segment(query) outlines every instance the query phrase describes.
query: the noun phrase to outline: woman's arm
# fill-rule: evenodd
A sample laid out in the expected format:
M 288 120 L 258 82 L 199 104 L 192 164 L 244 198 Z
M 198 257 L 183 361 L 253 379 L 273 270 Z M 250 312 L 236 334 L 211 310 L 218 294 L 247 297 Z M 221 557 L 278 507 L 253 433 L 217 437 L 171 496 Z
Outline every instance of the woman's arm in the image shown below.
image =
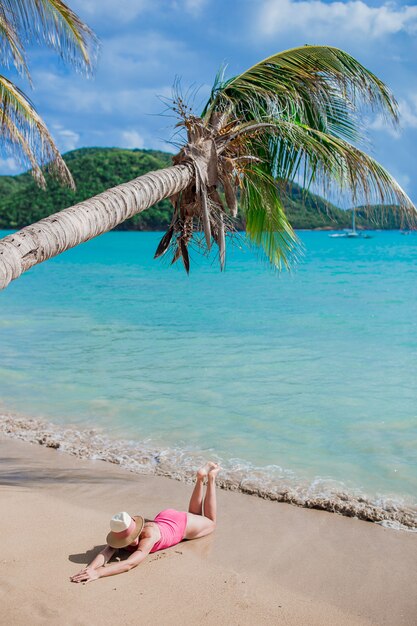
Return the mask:
M 132 569 L 141 563 L 149 553 L 155 543 L 155 539 L 151 538 L 144 538 L 139 543 L 137 550 L 125 560 L 105 566 L 101 566 L 94 568 L 89 567 L 79 573 L 71 578 L 72 582 L 82 582 L 86 583 L 99 578 L 118 574 L 126 572 Z
M 107 545 L 105 548 L 100 551 L 90 563 L 86 567 L 81 569 L 78 573 L 70 577 L 71 582 L 80 582 L 76 578 L 82 574 L 86 573 L 89 570 L 96 570 L 101 567 L 105 565 L 112 557 L 117 550 Z
M 107 545 L 104 549 L 99 552 L 93 560 L 86 568 L 98 569 L 97 568 L 105 565 L 112 557 L 116 551 L 116 549 L 111 547 Z

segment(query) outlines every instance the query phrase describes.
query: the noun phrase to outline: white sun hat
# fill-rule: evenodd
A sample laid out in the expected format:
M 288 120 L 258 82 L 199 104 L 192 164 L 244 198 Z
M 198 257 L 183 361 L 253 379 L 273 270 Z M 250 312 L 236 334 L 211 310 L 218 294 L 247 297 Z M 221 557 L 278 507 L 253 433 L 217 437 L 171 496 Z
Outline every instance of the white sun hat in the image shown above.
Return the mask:
M 131 516 L 126 512 L 121 512 L 114 515 L 110 521 L 110 532 L 107 536 L 106 540 L 109 546 L 115 548 L 122 548 L 127 546 L 133 542 L 140 534 L 144 525 L 144 519 L 140 516 Z

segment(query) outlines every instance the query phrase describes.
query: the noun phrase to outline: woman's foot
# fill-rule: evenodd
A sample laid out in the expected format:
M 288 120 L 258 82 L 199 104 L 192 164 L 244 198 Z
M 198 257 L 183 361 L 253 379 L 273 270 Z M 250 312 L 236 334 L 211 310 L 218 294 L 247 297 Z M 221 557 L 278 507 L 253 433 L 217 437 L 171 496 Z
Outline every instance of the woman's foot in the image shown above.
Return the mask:
M 220 469 L 218 465 L 219 464 L 217 464 L 213 462 L 207 462 L 204 466 L 200 467 L 197 472 L 197 476 L 200 480 L 204 480 L 209 474 L 217 468 Z
M 220 465 L 216 463 L 212 463 L 213 467 L 209 470 L 208 475 L 209 478 L 215 479 L 220 470 L 222 469 Z

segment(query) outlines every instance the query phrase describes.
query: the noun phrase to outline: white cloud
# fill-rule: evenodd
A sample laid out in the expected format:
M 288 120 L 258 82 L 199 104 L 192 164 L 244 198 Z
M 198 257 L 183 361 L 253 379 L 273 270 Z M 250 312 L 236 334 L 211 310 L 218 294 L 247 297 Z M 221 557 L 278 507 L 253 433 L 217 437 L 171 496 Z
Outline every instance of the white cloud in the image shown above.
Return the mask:
M 406 193 L 410 193 L 410 188 L 411 178 L 409 175 L 402 173 L 397 173 L 397 174 L 395 178 L 399 184 Z
M 145 115 L 160 113 L 166 107 L 158 100 L 159 96 L 169 98 L 172 94 L 172 85 L 154 85 L 150 87 L 138 87 L 139 81 L 131 79 L 133 72 L 124 68 L 125 74 L 120 71 L 124 78 L 119 85 L 120 77 L 115 66 L 110 73 L 98 74 L 96 80 L 88 81 L 78 78 L 70 82 L 65 75 L 54 74 L 48 71 L 37 71 L 34 75 L 37 87 L 37 94 L 52 103 L 53 114 L 48 117 L 56 120 L 62 118 L 63 114 L 79 120 L 81 125 L 86 116 L 93 115 L 98 127 L 100 118 L 118 115 L 129 125 L 130 119 Z M 111 75 L 112 88 L 108 88 Z
M 54 131 L 53 133 L 58 146 L 61 152 L 73 150 L 77 147 L 80 137 L 78 133 L 70 129 L 67 129 L 57 124 L 53 126 Z
M 184 2 L 183 2 L 185 10 L 193 15 L 198 15 L 207 3 L 207 0 L 184 0 Z
M 5 158 L 0 158 L 0 171 L 4 174 L 13 174 L 22 169 L 13 157 L 7 157 Z
M 410 129 L 417 129 L 417 95 L 412 95 L 410 98 L 410 102 L 406 100 L 399 100 L 399 127 L 398 129 L 387 123 L 381 114 L 377 115 L 375 119 L 369 123 L 368 127 L 373 130 L 382 131 L 386 132 L 396 139 L 400 138 L 403 130 Z
M 171 97 L 176 71 L 190 71 L 190 52 L 185 41 L 176 40 L 156 32 L 148 32 L 144 34 L 124 32 L 124 28 L 118 30 L 104 41 L 100 61 L 94 78 L 91 81 L 76 75 L 69 80 L 67 74 L 54 72 L 49 69 L 35 69 L 32 73 L 37 92 L 41 99 L 48 100 L 55 111 L 69 113 L 75 116 L 83 116 L 93 113 L 97 116 L 121 114 L 126 125 L 130 125 L 130 118 L 150 114 L 159 113 L 165 109 L 157 97 Z
M 387 122 L 382 114 L 378 114 L 374 119 L 369 121 L 367 125 L 368 129 L 376 131 L 382 131 L 386 132 L 395 138 L 400 138 L 400 133 L 398 129 L 394 127 L 388 122 Z
M 410 104 L 405 101 L 401 100 L 399 104 L 400 112 L 400 124 L 402 128 L 417 128 L 417 94 L 415 94 L 410 96 Z
M 174 39 L 166 35 L 154 32 L 142 34 L 138 31 L 132 33 L 118 32 L 105 40 L 98 70 L 99 72 L 112 77 L 111 85 L 113 88 L 119 84 L 125 86 L 139 83 L 143 85 L 150 81 L 154 84 L 155 78 L 166 74 L 168 68 L 176 67 L 174 71 L 182 71 L 188 62 L 190 53 L 186 42 Z M 171 81 L 175 78 L 173 72 L 170 77 Z
M 270 36 L 287 33 L 296 32 L 300 36 L 307 38 L 306 43 L 312 43 L 323 37 L 339 40 L 347 37 L 355 39 L 375 39 L 401 32 L 405 32 L 412 35 L 417 33 L 417 6 L 406 5 L 399 7 L 392 3 L 386 3 L 379 6 L 370 6 L 361 0 L 350 0 L 346 2 L 335 1 L 327 3 L 322 0 L 265 0 L 259 12 L 258 30 L 264 35 Z
M 143 148 L 145 144 L 144 140 L 141 134 L 135 130 L 126 130 L 121 133 L 121 147 L 130 148 L 130 149 L 137 148 Z

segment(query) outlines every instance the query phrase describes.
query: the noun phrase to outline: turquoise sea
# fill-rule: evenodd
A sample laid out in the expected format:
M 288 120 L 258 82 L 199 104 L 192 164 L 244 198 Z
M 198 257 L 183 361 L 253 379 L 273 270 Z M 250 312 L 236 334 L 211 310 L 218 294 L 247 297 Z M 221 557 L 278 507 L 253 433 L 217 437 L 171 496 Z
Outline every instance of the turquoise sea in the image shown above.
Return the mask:
M 348 492 L 364 494 L 378 502 L 383 498 L 415 505 L 417 489 L 417 234 L 404 236 L 397 232 L 375 232 L 370 240 L 331 239 L 326 232 L 300 232 L 304 255 L 291 273 L 274 274 L 240 239 L 236 248 L 229 246 L 226 272 L 220 273 L 216 258 L 206 259 L 196 254 L 189 278 L 181 266 L 152 260 L 160 233 L 112 232 L 31 270 L 0 294 L 0 408 L 62 424 L 99 428 L 111 438 L 151 443 L 162 450 L 182 449 L 185 453 L 219 457 L 226 466 L 260 477 L 265 476 L 322 491 L 336 486 Z

